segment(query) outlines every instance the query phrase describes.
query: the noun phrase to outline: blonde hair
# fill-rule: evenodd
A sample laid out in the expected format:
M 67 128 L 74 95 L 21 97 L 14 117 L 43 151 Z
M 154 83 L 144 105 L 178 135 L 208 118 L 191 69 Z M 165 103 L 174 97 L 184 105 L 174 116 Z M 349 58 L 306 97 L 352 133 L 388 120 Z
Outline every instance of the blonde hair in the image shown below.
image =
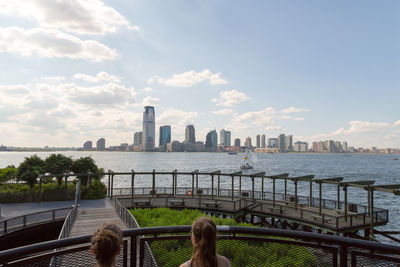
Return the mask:
M 98 228 L 92 237 L 92 245 L 91 247 L 94 253 L 96 259 L 98 263 L 102 266 L 111 266 L 115 261 L 115 257 L 120 250 L 123 241 L 122 240 L 123 236 L 121 230 L 117 225 L 113 224 L 104 224 Z
M 217 232 L 215 223 L 211 219 L 207 217 L 200 217 L 193 223 L 192 228 L 192 233 L 195 239 L 195 244 L 194 249 L 191 260 L 196 266 L 213 267 L 217 267 L 216 244 L 216 236 Z

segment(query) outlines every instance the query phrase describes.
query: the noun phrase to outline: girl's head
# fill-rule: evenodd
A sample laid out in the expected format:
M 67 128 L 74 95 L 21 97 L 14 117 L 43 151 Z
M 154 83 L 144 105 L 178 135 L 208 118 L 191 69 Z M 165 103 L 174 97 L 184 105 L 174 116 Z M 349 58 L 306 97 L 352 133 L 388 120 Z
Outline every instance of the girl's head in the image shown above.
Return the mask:
M 193 250 L 192 260 L 195 264 L 197 266 L 213 267 L 217 266 L 216 247 L 216 236 L 217 232 L 215 223 L 211 219 L 207 217 L 200 217 L 193 223 L 192 228 L 192 242 L 194 246 L 194 252 Z
M 115 259 L 116 255 L 120 253 L 120 248 L 122 244 L 122 239 L 123 235 L 119 227 L 114 224 L 104 224 L 100 227 L 99 227 L 92 237 L 92 244 L 91 249 L 93 254 L 94 254 L 97 261 L 98 265 L 103 266 L 110 266 L 114 264 Z

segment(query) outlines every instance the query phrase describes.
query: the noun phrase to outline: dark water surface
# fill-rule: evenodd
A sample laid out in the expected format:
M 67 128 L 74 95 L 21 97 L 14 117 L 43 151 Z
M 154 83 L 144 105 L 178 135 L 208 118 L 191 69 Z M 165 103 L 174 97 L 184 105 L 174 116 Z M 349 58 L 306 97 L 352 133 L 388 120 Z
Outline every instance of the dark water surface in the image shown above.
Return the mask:
M 315 175 L 315 179 L 342 176 L 346 181 L 374 179 L 376 184 L 391 184 L 400 183 L 400 161 L 392 159 L 399 156 L 380 154 L 351 154 L 345 156 L 341 154 L 291 154 L 257 154 L 258 161 L 254 169 L 248 172 L 264 171 L 267 175 L 271 175 L 288 172 L 291 177 L 311 174 Z M 220 170 L 224 172 L 231 172 L 238 171 L 243 158 L 244 154 L 232 155 L 225 153 L 143 153 L 105 152 L 87 152 L 67 151 L 62 153 L 75 159 L 81 157 L 90 155 L 96 162 L 98 166 L 106 170 L 110 169 L 115 172 L 122 171 L 129 172 L 132 168 L 136 171 L 171 171 L 175 169 L 179 171 L 192 171 L 197 169 L 201 171 L 211 171 Z M 381 229 L 400 230 L 400 196 L 394 196 L 394 194 L 375 192 L 375 206 L 377 207 L 389 209 L 390 223 Z M 0 169 L 12 163 L 17 166 L 25 157 L 35 154 L 42 158 L 46 158 L 51 152 L 0 152 Z M 367 205 L 367 192 L 357 188 L 350 188 L 348 192 L 349 202 Z M 336 186 L 323 185 L 323 197 L 336 200 Z M 115 177 L 116 184 L 114 187 L 130 187 L 130 177 Z M 150 186 L 152 182 L 149 175 L 135 179 L 135 186 Z M 298 194 L 309 196 L 309 184 L 299 182 Z M 157 186 L 171 186 L 172 179 L 168 176 L 157 179 Z M 178 186 L 191 185 L 191 177 L 178 177 Z M 211 187 L 210 177 L 200 177 L 200 186 Z M 231 188 L 230 178 L 222 178 L 222 188 Z M 272 181 L 265 181 L 265 191 L 269 191 L 272 187 Z M 242 185 L 244 189 L 250 188 L 250 181 L 243 181 Z M 318 197 L 318 187 L 314 184 L 313 191 L 314 197 Z M 294 192 L 294 187 L 292 183 L 288 183 L 288 192 Z M 281 190 L 284 184 L 277 181 L 277 190 Z M 261 187 L 261 183 L 256 181 L 256 189 Z M 341 195 L 343 201 L 343 193 Z

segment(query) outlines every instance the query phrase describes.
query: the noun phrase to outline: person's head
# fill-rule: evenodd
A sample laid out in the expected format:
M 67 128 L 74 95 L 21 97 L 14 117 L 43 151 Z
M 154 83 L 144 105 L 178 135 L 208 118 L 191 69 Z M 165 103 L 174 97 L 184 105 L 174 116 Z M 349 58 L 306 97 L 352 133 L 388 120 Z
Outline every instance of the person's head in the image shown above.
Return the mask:
M 216 247 L 216 236 L 217 232 L 215 223 L 211 219 L 207 217 L 199 217 L 192 225 L 192 241 L 194 248 L 192 259 L 196 266 L 213 267 L 217 266 Z
M 117 225 L 113 224 L 104 224 L 98 228 L 92 237 L 92 244 L 91 248 L 92 252 L 95 256 L 97 262 L 99 266 L 111 266 L 114 264 L 116 255 L 120 253 L 120 248 L 122 244 L 123 237 L 122 233 L 120 229 Z

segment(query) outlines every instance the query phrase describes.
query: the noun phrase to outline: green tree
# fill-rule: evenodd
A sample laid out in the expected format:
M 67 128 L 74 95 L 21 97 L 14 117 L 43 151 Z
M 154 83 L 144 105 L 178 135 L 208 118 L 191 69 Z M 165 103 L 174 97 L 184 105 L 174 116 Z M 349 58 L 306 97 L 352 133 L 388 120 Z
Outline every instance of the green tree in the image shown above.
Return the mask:
M 0 184 L 3 184 L 7 182 L 16 178 L 17 170 L 14 165 L 10 165 L 5 168 L 1 169 L 0 170 Z
M 95 161 L 90 157 L 81 157 L 73 162 L 72 169 L 72 171 L 76 174 L 81 173 L 85 173 L 85 174 L 90 172 L 92 173 L 92 177 L 96 179 L 100 179 L 100 172 L 101 172 L 95 163 Z M 76 177 L 81 180 L 82 185 L 86 186 L 88 183 L 88 175 L 80 175 Z
M 73 160 L 69 157 L 65 156 L 61 154 L 53 154 L 46 158 L 45 161 L 45 166 L 44 168 L 45 172 L 49 172 L 51 174 L 62 174 L 70 172 L 72 170 Z M 61 183 L 63 178 L 64 177 L 61 176 L 57 177 L 57 181 L 60 186 Z
M 20 180 L 27 182 L 30 187 L 33 188 L 33 187 L 37 181 L 37 177 L 41 174 L 45 172 L 44 171 L 45 162 L 40 158 L 36 155 L 34 155 L 30 157 L 26 157 L 24 161 L 18 166 L 17 177 Z

